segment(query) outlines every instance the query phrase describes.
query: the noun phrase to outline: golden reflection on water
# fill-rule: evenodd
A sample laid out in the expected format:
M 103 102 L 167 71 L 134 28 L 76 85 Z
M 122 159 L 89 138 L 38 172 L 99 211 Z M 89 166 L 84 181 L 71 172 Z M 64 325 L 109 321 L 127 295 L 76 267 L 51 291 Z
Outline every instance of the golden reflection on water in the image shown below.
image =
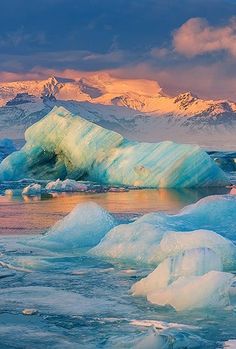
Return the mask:
M 145 213 L 155 211 L 166 211 L 173 214 L 186 205 L 193 203 L 205 196 L 215 194 L 223 194 L 229 192 L 227 188 L 209 189 L 204 188 L 200 190 L 187 189 L 179 190 L 169 190 L 165 189 L 151 190 L 134 190 L 127 192 L 88 193 L 53 193 L 50 198 L 40 197 L 25 197 L 0 196 L 0 234 L 38 233 L 44 231 L 51 226 L 58 220 L 67 214 L 79 203 L 94 201 L 110 212 L 120 214 Z

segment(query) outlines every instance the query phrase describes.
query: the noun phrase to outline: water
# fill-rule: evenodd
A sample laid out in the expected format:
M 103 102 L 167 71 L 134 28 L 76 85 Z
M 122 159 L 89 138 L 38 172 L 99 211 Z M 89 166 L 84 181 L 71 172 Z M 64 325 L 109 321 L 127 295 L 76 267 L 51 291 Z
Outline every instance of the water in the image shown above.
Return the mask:
M 24 197 L 16 194 L 20 183 L 2 184 L 0 200 L 0 260 L 4 263 L 0 270 L 0 349 L 27 348 L 53 348 L 57 349 L 86 348 L 146 348 L 222 348 L 224 341 L 235 338 L 236 314 L 232 309 L 222 310 L 201 310 L 177 312 L 170 308 L 163 308 L 152 305 L 143 298 L 131 296 L 129 290 L 134 283 L 153 269 L 142 266 L 136 267 L 89 256 L 82 250 L 75 254 L 62 252 L 53 252 L 25 245 L 22 241 L 43 232 L 68 213 L 79 202 L 94 201 L 115 215 L 120 222 L 126 220 L 131 221 L 135 216 L 154 211 L 176 212 L 181 208 L 196 201 L 205 196 L 215 194 L 224 194 L 229 192 L 228 188 L 193 190 L 132 190 L 120 193 L 111 192 L 95 193 L 60 194 L 56 193 L 40 197 Z M 153 346 L 153 339 L 156 340 L 157 332 L 163 326 L 168 328 L 162 332 L 161 344 Z M 14 196 L 2 195 L 7 186 L 16 189 Z M 23 309 L 35 309 L 35 315 L 22 315 Z M 17 265 L 20 270 L 10 269 Z

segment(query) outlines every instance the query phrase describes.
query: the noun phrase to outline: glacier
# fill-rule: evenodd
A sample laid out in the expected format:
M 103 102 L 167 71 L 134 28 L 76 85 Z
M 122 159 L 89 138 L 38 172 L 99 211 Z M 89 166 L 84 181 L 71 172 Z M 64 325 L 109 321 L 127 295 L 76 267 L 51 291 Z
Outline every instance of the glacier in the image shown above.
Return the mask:
M 120 134 L 104 128 L 73 114 L 62 107 L 54 107 L 52 111 L 42 119 L 27 129 L 25 135 L 26 143 L 21 150 L 13 153 L 3 160 L 0 166 L 0 181 L 28 178 L 55 180 L 68 178 L 78 180 L 88 180 L 106 184 L 134 186 L 138 187 L 171 188 L 213 186 L 224 186 L 230 183 L 226 175 L 214 162 L 208 155 L 197 146 L 178 144 L 168 141 L 157 143 L 142 143 L 125 139 Z

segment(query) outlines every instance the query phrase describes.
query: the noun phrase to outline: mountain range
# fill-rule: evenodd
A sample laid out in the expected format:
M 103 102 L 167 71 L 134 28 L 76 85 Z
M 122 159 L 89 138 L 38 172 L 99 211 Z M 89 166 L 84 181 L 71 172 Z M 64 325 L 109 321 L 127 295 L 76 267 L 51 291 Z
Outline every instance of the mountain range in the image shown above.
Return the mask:
M 197 143 L 206 148 L 235 150 L 236 146 L 236 103 L 226 100 L 204 100 L 189 92 L 185 92 L 175 96 L 170 96 L 164 93 L 156 81 L 137 79 L 123 79 L 112 77 L 106 73 L 91 74 L 75 79 L 52 77 L 45 80 L 8 82 L 0 83 L 0 138 L 12 138 L 17 142 L 22 142 L 26 128 L 43 117 L 56 105 L 63 106 L 72 112 L 98 124 L 119 132 L 131 139 L 152 142 L 171 140 L 182 143 Z

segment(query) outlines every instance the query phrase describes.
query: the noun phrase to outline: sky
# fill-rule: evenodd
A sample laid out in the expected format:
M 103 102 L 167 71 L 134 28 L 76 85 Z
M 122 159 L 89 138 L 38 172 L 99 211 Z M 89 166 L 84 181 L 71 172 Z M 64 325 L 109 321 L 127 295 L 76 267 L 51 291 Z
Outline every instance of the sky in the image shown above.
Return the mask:
M 74 77 L 78 72 L 107 71 L 118 77 L 155 79 L 166 93 L 173 95 L 186 90 L 205 98 L 225 98 L 236 100 L 236 0 L 47 0 L 0 0 L 0 81 L 12 81 L 22 79 L 40 79 L 52 75 Z

